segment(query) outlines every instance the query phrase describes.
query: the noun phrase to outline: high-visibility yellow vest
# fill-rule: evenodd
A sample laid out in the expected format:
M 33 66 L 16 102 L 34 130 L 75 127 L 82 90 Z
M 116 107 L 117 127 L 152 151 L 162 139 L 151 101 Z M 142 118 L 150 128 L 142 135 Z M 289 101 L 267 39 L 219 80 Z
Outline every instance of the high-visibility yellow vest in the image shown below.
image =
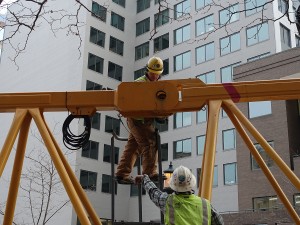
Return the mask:
M 165 225 L 211 225 L 211 206 L 209 201 L 203 198 L 201 198 L 193 194 L 189 195 L 173 195 L 168 196 L 166 207 L 165 218 Z
M 144 75 L 140 77 L 135 80 L 135 82 L 145 82 L 149 81 L 146 76 L 147 75 Z

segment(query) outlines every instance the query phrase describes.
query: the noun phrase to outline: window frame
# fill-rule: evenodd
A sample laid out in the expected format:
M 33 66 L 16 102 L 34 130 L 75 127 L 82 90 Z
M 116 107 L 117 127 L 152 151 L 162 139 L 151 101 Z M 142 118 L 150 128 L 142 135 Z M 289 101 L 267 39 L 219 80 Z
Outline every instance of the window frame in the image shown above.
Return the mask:
M 186 138 L 184 139 L 178 140 L 173 142 L 173 147 L 174 145 L 173 152 L 173 159 L 177 159 L 181 158 L 190 157 L 192 154 L 192 139 L 190 138 Z M 188 141 L 191 143 L 186 143 L 190 145 L 190 148 L 188 152 L 184 152 L 184 144 Z M 181 151 L 176 151 L 178 150 L 177 147 L 180 142 L 181 144 Z

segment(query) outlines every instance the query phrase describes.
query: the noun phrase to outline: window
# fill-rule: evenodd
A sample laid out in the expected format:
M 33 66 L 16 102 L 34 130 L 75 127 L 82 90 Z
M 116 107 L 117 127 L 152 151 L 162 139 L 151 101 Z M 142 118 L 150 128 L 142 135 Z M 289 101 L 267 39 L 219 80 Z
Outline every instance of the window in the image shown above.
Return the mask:
M 191 117 L 192 113 L 190 112 L 179 112 L 174 115 L 174 128 L 178 128 L 186 126 L 191 125 L 192 121 Z
M 298 208 L 300 207 L 300 193 L 297 193 L 293 195 L 293 202 L 295 207 Z
M 109 62 L 108 67 L 108 76 L 119 81 L 122 81 L 122 75 L 123 67 L 111 62 Z
M 95 172 L 88 171 L 84 170 L 80 170 L 80 183 L 83 189 L 91 191 L 96 191 L 97 183 L 97 173 Z
M 191 9 L 190 4 L 190 0 L 186 0 L 174 6 L 174 19 L 179 19 L 177 18 L 187 15 L 185 14 L 189 14 Z
M 220 26 L 223 26 L 236 21 L 239 20 L 239 8 L 238 4 L 234 4 L 224 9 L 219 12 L 219 22 Z
M 111 195 L 112 190 L 110 189 L 112 189 L 111 185 L 112 181 L 111 183 L 111 177 L 110 175 L 102 174 L 102 187 L 101 191 L 104 193 L 110 193 Z M 117 185 L 115 185 L 115 194 L 117 194 Z
M 169 22 L 169 9 L 166 9 L 160 12 L 161 13 L 156 13 L 154 17 L 155 23 L 155 27 L 158 27 L 163 25 Z
M 111 36 L 110 39 L 110 43 L 109 50 L 110 50 L 118 54 L 123 56 L 124 42 L 115 38 Z
M 161 157 L 162 161 L 168 161 L 168 143 L 163 143 L 165 144 L 161 144 Z
M 112 0 L 112 1 L 121 6 L 125 8 L 125 0 Z
M 214 166 L 214 170 L 213 181 L 213 187 L 217 187 L 218 185 L 218 166 L 216 166 L 218 165 Z
M 102 85 L 95 83 L 91 81 L 87 80 L 86 83 L 86 88 L 87 92 L 89 90 L 102 90 Z
M 196 0 L 196 10 L 198 10 L 210 4 L 212 4 L 212 0 Z
M 91 118 L 91 127 L 94 129 L 100 130 L 100 116 L 101 114 L 96 112 Z
M 191 152 L 192 148 L 191 138 L 188 139 L 187 139 L 176 141 L 174 143 L 174 159 L 186 157 L 191 156 Z
M 266 0 L 245 0 L 245 12 L 246 16 L 250 16 L 251 15 L 261 11 L 264 9 L 266 9 L 264 5 L 266 2 Z
M 154 53 L 160 51 L 164 49 L 169 48 L 169 33 L 168 33 L 166 34 L 165 34 L 161 36 L 154 39 Z
M 278 9 L 281 13 L 285 14 L 287 13 L 288 15 L 288 1 L 284 0 L 278 0 Z
M 104 22 L 106 22 L 107 9 L 104 7 L 93 1 L 92 4 L 92 12 L 91 14 Z
M 88 143 L 84 146 L 82 148 L 82 157 L 84 157 L 98 160 L 99 144 L 98 142 L 92 141 L 88 141 Z
M 296 35 L 295 34 L 296 46 L 296 47 L 300 47 L 300 37 Z
M 137 13 L 138 13 L 150 7 L 150 0 L 137 0 Z
M 104 47 L 105 43 L 105 33 L 102 32 L 92 27 L 90 29 L 90 42 L 91 42 L 98 45 L 102 47 Z
M 185 26 L 177 29 L 174 32 L 174 43 L 175 45 L 186 41 L 190 39 L 190 24 L 189 24 Z
M 143 69 L 136 70 L 134 73 L 134 80 L 135 80 L 140 77 L 144 75 L 145 73 L 145 68 L 141 68 Z
M 124 31 L 125 23 L 125 18 L 113 12 L 111 12 L 111 26 L 118 28 L 119 30 Z
M 213 15 L 210 15 L 206 17 L 196 21 L 196 36 L 199 36 L 206 33 L 210 31 L 213 31 L 214 29 Z
M 199 79 L 202 81 L 207 84 L 214 83 L 216 82 L 215 73 L 215 71 L 212 71 L 202 74 L 199 75 L 195 77 Z
M 272 114 L 271 103 L 271 101 L 261 101 L 257 102 L 249 102 L 249 107 L 248 105 L 249 111 L 249 118 L 254 118 L 266 115 L 268 115 Z
M 240 33 L 236 33 L 229 36 L 225 37 L 221 39 L 220 40 L 220 56 L 225 55 L 238 50 L 240 49 Z
M 160 132 L 168 131 L 168 120 L 164 120 L 166 121 L 163 123 L 157 123 L 155 120 L 155 126 L 159 131 Z
M 138 60 L 146 57 L 149 56 L 149 42 L 147 42 L 143 44 L 136 47 L 135 48 L 135 60 Z
M 214 166 L 213 182 L 213 187 L 217 187 L 218 185 L 218 166 L 216 166 L 218 165 Z M 197 187 L 199 187 L 199 182 L 201 175 L 201 168 L 197 168 Z
M 235 129 L 229 129 L 227 130 L 223 130 L 222 132 L 223 146 L 223 150 L 231 150 L 236 148 L 236 134 Z
M 252 57 L 247 60 L 247 62 L 249 62 L 264 58 L 270 55 L 270 52 L 269 52 L 256 56 Z
M 207 111 L 205 106 L 200 110 L 198 111 L 196 115 L 197 119 L 197 123 L 202 123 L 207 121 Z
M 130 189 L 130 195 L 131 197 L 136 196 L 138 196 L 139 192 L 139 186 L 134 184 L 131 184 Z M 146 195 L 146 192 L 144 188 L 143 187 L 142 185 L 141 187 L 142 191 L 142 195 Z
M 224 177 L 224 185 L 232 185 L 237 183 L 237 172 L 236 163 L 228 163 L 230 164 L 225 164 L 223 165 Z
M 211 60 L 215 58 L 214 42 L 212 42 L 205 45 L 201 46 L 197 48 L 196 49 L 196 64 L 198 64 Z
M 239 65 L 241 63 L 236 63 L 222 68 L 220 69 L 221 75 L 221 83 L 223 83 L 232 82 L 233 80 L 233 69 L 234 67 Z
M 189 51 L 187 52 L 186 52 L 176 56 L 174 56 L 174 72 L 177 71 L 179 71 L 187 68 L 190 67 L 190 60 L 191 52 Z
M 259 24 L 255 26 L 249 28 L 248 27 L 246 31 L 247 39 L 247 46 L 250 46 L 259 43 L 268 39 L 269 39 L 268 27 L 268 23 L 266 21 L 265 23 Z
M 164 61 L 163 59 L 163 63 L 164 69 L 162 75 L 163 76 L 169 74 L 169 59 L 165 59 Z
M 205 141 L 206 135 L 200 135 L 202 136 L 198 136 L 197 139 L 197 155 L 203 155 L 205 146 Z
M 105 132 L 112 133 L 114 131 L 118 136 L 120 133 L 120 120 L 106 115 L 105 124 Z
M 270 157 L 265 151 L 260 144 L 254 144 L 261 157 L 262 157 L 267 166 L 269 167 L 273 166 L 274 162 L 273 161 Z M 260 167 L 257 162 L 254 158 L 252 154 L 250 152 L 251 160 L 251 166 L 252 170 L 259 169 L 260 169 Z M 269 140 L 269 144 L 273 149 L 274 145 L 274 142 L 270 141 Z
M 150 29 L 150 19 L 149 17 L 137 23 L 136 24 L 136 36 L 138 36 L 149 31 Z
M 278 207 L 278 200 L 277 196 L 267 196 L 265 197 L 261 197 L 253 198 L 253 209 L 256 210 L 262 210 L 264 211 L 269 209 Z
M 286 50 L 290 48 L 291 48 L 291 37 L 290 30 L 284 26 L 285 25 L 280 24 L 280 28 L 281 42 L 281 46 L 282 50 Z
M 88 56 L 88 68 L 99 73 L 103 74 L 103 60 L 104 62 L 103 58 L 97 56 L 93 54 L 89 53 Z
M 104 144 L 103 158 L 103 162 L 106 162 L 111 163 L 111 146 L 109 145 Z M 114 147 L 115 159 L 115 164 L 118 164 L 119 154 L 119 149 L 118 147 Z

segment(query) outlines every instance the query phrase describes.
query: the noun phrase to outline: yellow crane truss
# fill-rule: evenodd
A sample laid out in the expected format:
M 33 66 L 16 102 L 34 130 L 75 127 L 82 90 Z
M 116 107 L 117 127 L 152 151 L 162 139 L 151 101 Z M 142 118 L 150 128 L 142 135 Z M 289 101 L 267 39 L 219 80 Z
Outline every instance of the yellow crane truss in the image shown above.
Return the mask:
M 107 111 L 116 110 L 126 117 L 132 117 L 141 116 L 146 117 L 169 116 L 177 112 L 192 111 L 197 111 L 208 105 L 208 117 L 206 138 L 199 189 L 199 196 L 211 200 L 217 133 L 220 108 L 224 109 L 257 162 L 296 224 L 300 224 L 299 216 L 289 201 L 247 134 L 245 128 L 264 149 L 296 188 L 300 191 L 300 180 L 237 107 L 234 103 L 273 100 L 300 99 L 300 79 L 257 81 L 214 84 L 205 84 L 197 78 L 189 79 L 169 80 L 154 82 L 122 82 L 116 90 L 61 92 L 17 93 L 6 93 L 0 94 L 0 113 L 11 112 L 15 113 L 14 118 L 0 154 L 0 177 L 2 174 L 17 136 L 19 135 L 17 148 L 7 200 L 3 224 L 8 225 L 12 224 L 25 151 L 31 120 L 34 120 L 43 139 L 77 215 L 82 225 L 91 225 L 90 219 L 94 225 L 101 225 L 100 220 L 53 136 L 43 116 L 44 112 L 70 111 L 73 115 L 92 115 L 97 111 Z

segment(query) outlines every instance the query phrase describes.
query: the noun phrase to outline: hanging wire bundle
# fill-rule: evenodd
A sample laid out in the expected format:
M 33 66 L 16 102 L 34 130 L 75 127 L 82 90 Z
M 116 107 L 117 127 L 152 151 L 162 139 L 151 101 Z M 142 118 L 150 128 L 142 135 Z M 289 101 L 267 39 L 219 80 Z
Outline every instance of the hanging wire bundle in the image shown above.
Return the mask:
M 77 150 L 85 146 L 88 142 L 90 137 L 91 125 L 91 120 L 89 116 L 85 115 L 75 116 L 71 114 L 66 118 L 62 128 L 63 138 L 64 145 L 69 149 L 72 150 Z M 77 135 L 73 134 L 69 126 L 72 121 L 75 118 L 83 118 L 84 120 L 85 129 L 81 134 Z

